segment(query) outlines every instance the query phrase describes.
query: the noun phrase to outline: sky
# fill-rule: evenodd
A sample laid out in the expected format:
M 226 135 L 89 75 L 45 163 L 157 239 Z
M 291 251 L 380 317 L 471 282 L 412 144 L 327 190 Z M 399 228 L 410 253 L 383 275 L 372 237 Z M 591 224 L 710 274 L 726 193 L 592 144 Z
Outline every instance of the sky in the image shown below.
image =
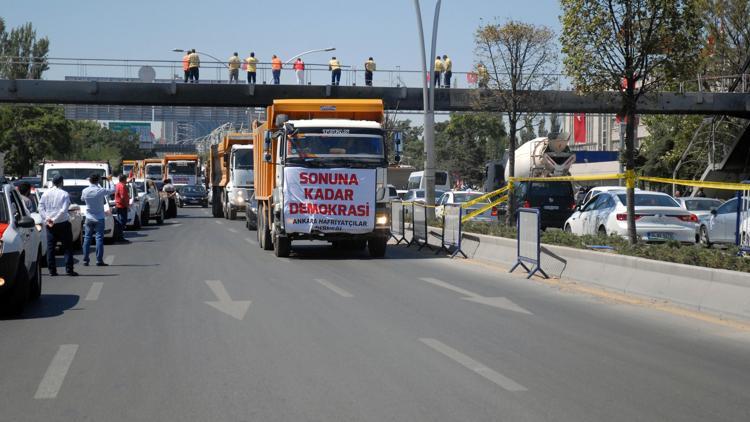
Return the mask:
M 0 13 L 9 29 L 31 21 L 39 34 L 50 38 L 50 57 L 179 60 L 182 54 L 171 52 L 175 48 L 195 48 L 224 59 L 237 50 L 242 58 L 252 51 L 263 61 L 269 61 L 273 53 L 284 59 L 306 50 L 334 46 L 337 50 L 334 54 L 345 64 L 360 64 L 372 55 L 380 68 L 420 69 L 420 55 L 413 0 L 332 0 L 238 1 L 216 0 L 209 2 L 158 0 L 97 1 L 83 0 L 0 0 Z M 557 0 L 444 0 L 441 9 L 438 36 L 438 52 L 452 57 L 454 71 L 469 71 L 474 62 L 473 33 L 481 22 L 514 19 L 548 26 L 559 33 L 559 5 Z M 428 51 L 435 0 L 421 0 Z M 61 79 L 66 75 L 76 75 L 75 67 L 56 67 L 44 76 L 49 79 Z M 307 57 L 307 63 L 325 63 L 330 58 L 328 53 Z

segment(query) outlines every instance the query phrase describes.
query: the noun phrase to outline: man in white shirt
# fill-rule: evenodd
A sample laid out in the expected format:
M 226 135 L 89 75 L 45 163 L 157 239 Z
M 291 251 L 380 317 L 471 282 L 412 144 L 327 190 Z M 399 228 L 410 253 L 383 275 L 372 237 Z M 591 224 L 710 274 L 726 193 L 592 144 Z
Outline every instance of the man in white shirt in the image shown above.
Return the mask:
M 65 256 L 65 262 L 66 274 L 70 276 L 75 276 L 79 275 L 74 270 L 72 235 L 72 231 L 68 211 L 70 204 L 69 194 L 65 190 L 61 189 L 64 181 L 62 175 L 56 175 L 53 179 L 53 186 L 44 193 L 41 198 L 38 207 L 40 215 L 45 222 L 45 227 L 47 238 L 47 262 L 50 276 L 58 276 L 55 258 L 55 245 L 59 240 L 62 244 Z
M 89 266 L 89 259 L 90 245 L 93 237 L 96 245 L 96 266 L 108 266 L 103 260 L 103 239 L 105 227 L 105 213 L 104 204 L 108 196 L 114 193 L 114 189 L 110 188 L 103 188 L 98 185 L 102 177 L 98 173 L 93 173 L 89 178 L 90 186 L 82 190 L 81 197 L 86 205 L 83 248 L 83 266 Z

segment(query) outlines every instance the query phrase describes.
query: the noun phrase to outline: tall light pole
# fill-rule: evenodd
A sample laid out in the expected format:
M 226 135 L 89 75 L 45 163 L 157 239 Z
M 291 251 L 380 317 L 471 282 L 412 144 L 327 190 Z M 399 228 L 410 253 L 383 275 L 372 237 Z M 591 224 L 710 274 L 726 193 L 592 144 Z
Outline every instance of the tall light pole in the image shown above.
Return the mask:
M 337 49 L 334 47 L 327 47 L 329 48 L 316 49 L 303 52 L 296 55 L 286 61 L 285 64 L 289 64 L 290 63 L 297 58 L 309 54 L 319 52 L 324 52 L 333 51 Z
M 434 81 L 434 60 L 431 58 L 436 56 L 436 48 L 439 13 L 441 4 L 441 0 L 436 1 L 432 33 L 432 39 L 429 69 L 429 75 L 427 72 L 427 64 L 421 11 L 419 0 L 414 0 L 414 4 L 417 17 L 417 22 L 423 73 L 423 96 L 424 118 L 424 152 L 425 156 L 424 165 L 425 193 L 425 203 L 433 206 L 435 198 L 435 163 L 434 140 L 434 90 L 439 81 Z M 434 208 L 428 206 L 427 211 L 428 218 L 434 218 Z M 428 75 L 432 76 L 428 83 Z

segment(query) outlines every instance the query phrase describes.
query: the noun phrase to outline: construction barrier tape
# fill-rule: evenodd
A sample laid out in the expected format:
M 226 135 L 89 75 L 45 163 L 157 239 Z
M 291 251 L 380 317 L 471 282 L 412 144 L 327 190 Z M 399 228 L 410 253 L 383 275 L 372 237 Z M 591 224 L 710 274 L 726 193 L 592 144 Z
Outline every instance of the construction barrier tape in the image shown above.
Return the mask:
M 676 179 L 653 177 L 639 177 L 638 180 L 659 183 L 672 184 L 713 189 L 738 191 L 750 190 L 750 184 L 738 183 L 730 183 L 720 182 L 704 181 Z
M 475 204 L 493 196 L 506 192 L 510 187 L 510 185 L 507 185 L 497 190 L 489 193 L 488 193 L 466 202 L 462 203 L 461 206 L 463 208 L 467 208 Z
M 508 200 L 508 195 L 506 195 L 493 202 L 462 217 L 461 223 L 464 223 L 476 216 L 485 212 L 493 207 L 497 206 L 499 204 Z
M 516 177 L 510 178 L 514 182 L 539 181 L 588 181 L 611 180 L 616 180 L 625 178 L 627 174 L 619 173 L 614 174 L 589 175 L 571 176 L 540 177 Z

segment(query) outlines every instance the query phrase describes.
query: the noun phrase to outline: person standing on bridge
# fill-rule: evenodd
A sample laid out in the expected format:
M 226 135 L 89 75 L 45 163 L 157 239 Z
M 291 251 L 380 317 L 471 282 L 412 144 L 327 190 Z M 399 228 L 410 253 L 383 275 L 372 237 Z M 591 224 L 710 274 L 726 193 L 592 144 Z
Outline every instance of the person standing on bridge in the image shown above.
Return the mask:
M 433 85 L 433 86 L 440 87 L 441 83 L 441 75 L 443 71 L 443 63 L 440 56 L 437 56 L 435 60 L 434 66 Z
M 332 81 L 331 85 L 338 86 L 341 78 L 341 65 L 338 59 L 334 55 L 329 62 L 329 70 L 331 71 Z
M 90 186 L 84 189 L 81 194 L 81 199 L 83 199 L 86 205 L 83 248 L 83 266 L 89 266 L 89 254 L 92 237 L 95 237 L 96 249 L 96 266 L 109 266 L 103 260 L 103 242 L 105 226 L 105 215 L 104 204 L 108 196 L 114 193 L 114 190 L 110 188 L 102 188 L 99 184 L 101 177 L 98 173 L 93 173 L 89 178 Z
M 305 65 L 301 58 L 297 58 L 295 63 L 293 67 L 295 71 L 296 75 L 297 83 L 299 85 L 304 85 L 305 81 Z
M 249 57 L 246 58 L 246 62 L 247 78 L 248 84 L 256 84 L 256 76 L 258 59 L 255 56 L 254 52 L 251 52 Z
M 58 276 L 55 255 L 55 246 L 58 240 L 62 243 L 62 247 L 65 255 L 65 262 L 66 274 L 70 276 L 76 276 L 79 274 L 74 271 L 73 248 L 72 241 L 72 228 L 69 217 L 70 198 L 68 192 L 62 189 L 64 180 L 62 176 L 58 174 L 52 180 L 53 186 L 44 193 L 39 202 L 39 212 L 41 217 L 45 222 L 45 226 L 47 242 L 47 265 L 49 270 L 50 276 Z
M 228 62 L 229 74 L 229 83 L 233 83 L 231 82 L 234 81 L 234 83 L 238 83 L 238 79 L 239 69 L 241 64 L 241 60 L 235 51 L 233 56 L 229 58 Z
M 191 75 L 190 76 L 189 63 L 189 59 L 190 49 L 186 50 L 185 54 L 182 59 L 182 65 L 184 73 L 184 83 L 188 83 L 189 80 Z
M 280 84 L 280 78 L 281 70 L 283 66 L 281 59 L 279 58 L 275 55 L 273 55 L 271 63 L 272 67 L 273 82 L 276 86 Z
M 199 76 L 200 58 L 195 49 L 192 49 L 189 58 L 189 66 L 191 83 L 199 83 Z
M 373 57 L 369 57 L 369 58 L 365 63 L 364 65 L 365 69 L 365 82 L 366 86 L 372 86 L 372 84 L 373 74 L 376 69 L 376 64 L 373 59 Z
M 478 87 L 484 89 L 488 89 L 489 78 L 489 74 L 487 69 L 484 64 L 480 62 L 477 66 L 477 79 Z
M 447 55 L 443 55 L 443 59 L 444 81 L 444 88 L 450 88 L 451 84 L 452 70 L 452 61 Z

